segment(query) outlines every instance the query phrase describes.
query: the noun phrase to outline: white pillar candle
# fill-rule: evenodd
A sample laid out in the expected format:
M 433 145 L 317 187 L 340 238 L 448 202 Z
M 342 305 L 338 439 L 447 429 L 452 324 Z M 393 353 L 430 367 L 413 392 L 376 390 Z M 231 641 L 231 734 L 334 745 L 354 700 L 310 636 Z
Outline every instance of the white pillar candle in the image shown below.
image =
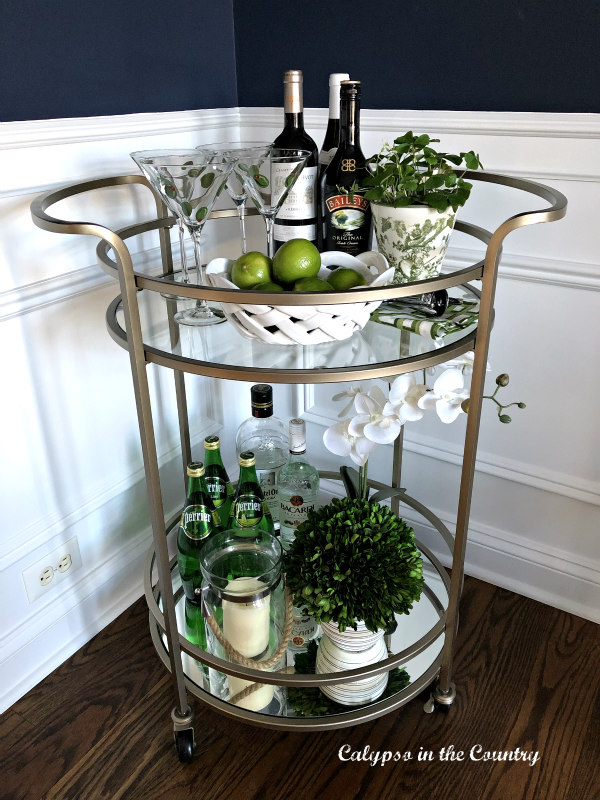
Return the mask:
M 255 658 L 265 651 L 269 645 L 270 622 L 270 594 L 253 602 L 239 603 L 223 600 L 223 633 L 228 642 L 240 653 L 249 658 Z M 272 701 L 275 686 L 263 683 L 261 687 L 236 704 L 240 707 L 256 711 L 263 709 Z M 265 588 L 265 584 L 256 577 L 242 577 L 229 582 L 225 591 L 234 594 L 247 595 L 258 594 Z M 232 697 L 254 682 L 239 678 L 228 676 L 229 692 Z

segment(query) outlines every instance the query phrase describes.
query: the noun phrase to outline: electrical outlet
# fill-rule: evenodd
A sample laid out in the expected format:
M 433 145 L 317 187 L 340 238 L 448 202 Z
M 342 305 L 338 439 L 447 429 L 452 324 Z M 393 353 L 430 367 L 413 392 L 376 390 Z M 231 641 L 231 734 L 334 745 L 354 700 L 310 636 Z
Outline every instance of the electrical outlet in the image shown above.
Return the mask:
M 81 567 L 81 559 L 77 539 L 74 537 L 25 569 L 22 573 L 24 583 L 29 602 L 32 603 L 61 584 L 67 581 L 74 572 Z

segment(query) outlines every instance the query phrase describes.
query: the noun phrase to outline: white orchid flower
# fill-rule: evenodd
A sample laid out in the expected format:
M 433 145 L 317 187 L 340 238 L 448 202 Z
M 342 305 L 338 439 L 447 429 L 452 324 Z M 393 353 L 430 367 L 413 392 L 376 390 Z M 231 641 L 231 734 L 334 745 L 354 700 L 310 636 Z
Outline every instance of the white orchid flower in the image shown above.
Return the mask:
M 443 423 L 452 423 L 462 411 L 461 405 L 463 401 L 469 397 L 469 391 L 464 389 L 464 377 L 462 371 L 456 368 L 452 368 L 444 371 L 436 380 L 432 391 L 428 392 L 419 399 L 418 404 L 419 408 L 426 410 L 434 407 L 440 419 Z
M 352 435 L 349 431 L 349 427 L 351 420 L 346 420 L 336 424 L 325 430 L 323 437 L 323 441 L 327 449 L 334 454 L 343 457 L 350 456 L 353 462 L 360 467 L 364 467 L 372 450 L 376 447 L 376 443 L 369 440 L 364 436 L 358 436 Z
M 396 417 L 401 425 L 408 421 L 416 421 L 424 417 L 424 412 L 419 406 L 419 401 L 428 391 L 428 387 L 423 384 L 418 384 L 414 373 L 397 376 L 391 385 L 389 393 L 389 398 L 383 409 L 383 415 Z
M 474 351 L 469 351 L 463 355 L 449 361 L 442 365 L 446 368 L 456 368 L 461 370 L 463 374 L 472 374 L 475 355 Z M 486 371 L 491 371 L 491 366 L 488 360 L 486 367 Z
M 358 437 L 366 437 L 369 441 L 379 444 L 387 444 L 392 442 L 398 437 L 402 424 L 394 413 L 386 414 L 384 410 L 387 405 L 386 397 L 381 389 L 375 385 L 368 393 L 361 392 L 356 395 L 354 403 L 355 408 L 358 413 L 349 421 L 349 434 Z
M 342 418 L 353 408 L 356 395 L 362 391 L 361 387 L 352 385 L 345 390 L 345 391 L 337 393 L 331 397 L 333 401 L 338 401 L 348 397 L 349 400 L 344 407 L 338 414 L 338 418 Z

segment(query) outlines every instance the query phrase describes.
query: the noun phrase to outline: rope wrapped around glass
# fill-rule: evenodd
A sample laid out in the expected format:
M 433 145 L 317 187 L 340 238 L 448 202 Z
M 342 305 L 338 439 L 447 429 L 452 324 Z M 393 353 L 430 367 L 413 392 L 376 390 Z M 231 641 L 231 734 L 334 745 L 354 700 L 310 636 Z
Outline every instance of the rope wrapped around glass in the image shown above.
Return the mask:
M 268 671 L 284 671 L 287 646 L 290 638 L 293 620 L 291 595 L 287 589 L 281 572 L 283 552 L 279 540 L 265 531 L 228 530 L 209 538 L 200 551 L 200 562 L 203 576 L 202 593 L 202 610 L 206 621 L 207 649 L 211 654 L 247 667 Z M 236 678 L 209 667 L 209 687 L 212 694 L 241 708 L 275 715 L 284 713 L 286 703 L 285 688 Z

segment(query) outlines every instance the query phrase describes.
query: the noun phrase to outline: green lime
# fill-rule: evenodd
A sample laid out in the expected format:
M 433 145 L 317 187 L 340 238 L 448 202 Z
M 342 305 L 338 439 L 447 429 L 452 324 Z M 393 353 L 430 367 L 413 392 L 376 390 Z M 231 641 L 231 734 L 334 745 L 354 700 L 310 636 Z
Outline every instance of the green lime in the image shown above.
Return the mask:
M 306 239 L 299 238 L 289 240 L 283 244 L 275 254 L 273 261 L 273 275 L 276 281 L 284 285 L 292 285 L 301 278 L 315 277 L 318 273 L 321 266 L 321 258 L 316 246 Z
M 308 277 L 306 278 L 302 278 L 296 281 L 293 287 L 294 291 L 321 291 L 319 292 L 332 291 L 332 287 L 328 282 L 316 277 Z
M 357 286 L 362 286 L 367 285 L 367 282 L 363 275 L 353 268 L 344 268 L 340 267 L 330 273 L 327 280 L 334 289 L 339 290 L 345 290 L 353 288 Z
M 280 285 L 270 281 L 267 281 L 256 285 L 252 288 L 255 290 L 274 292 L 282 292 L 285 290 Z
M 239 289 L 250 289 L 261 283 L 272 281 L 272 260 L 259 251 L 251 251 L 241 255 L 234 263 L 231 274 L 231 280 Z

